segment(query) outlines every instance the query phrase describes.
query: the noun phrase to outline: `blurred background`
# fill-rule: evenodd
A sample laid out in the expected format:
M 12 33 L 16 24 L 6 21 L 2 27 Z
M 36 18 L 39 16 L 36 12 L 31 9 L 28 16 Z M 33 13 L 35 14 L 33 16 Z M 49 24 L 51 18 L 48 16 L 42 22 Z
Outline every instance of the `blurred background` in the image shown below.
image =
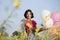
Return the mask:
M 60 11 L 60 0 L 19 0 L 19 7 L 17 8 L 15 8 L 14 4 L 14 0 L 0 0 L 0 27 L 4 27 L 1 29 L 4 29 L 4 32 L 5 31 L 10 35 L 12 35 L 13 32 L 19 28 L 17 27 L 21 27 L 21 22 L 22 24 L 21 20 L 25 19 L 24 16 L 24 14 L 27 9 L 31 9 L 34 14 L 34 16 L 33 21 L 34 19 L 37 23 L 37 26 L 40 27 L 41 27 L 42 20 L 41 19 L 40 15 L 43 10 L 49 10 L 50 12 L 59 11 Z M 7 28 L 5 29 L 3 28 Z M 9 18 L 9 16 L 10 16 L 10 17 Z M 5 21 L 6 20 L 8 21 Z

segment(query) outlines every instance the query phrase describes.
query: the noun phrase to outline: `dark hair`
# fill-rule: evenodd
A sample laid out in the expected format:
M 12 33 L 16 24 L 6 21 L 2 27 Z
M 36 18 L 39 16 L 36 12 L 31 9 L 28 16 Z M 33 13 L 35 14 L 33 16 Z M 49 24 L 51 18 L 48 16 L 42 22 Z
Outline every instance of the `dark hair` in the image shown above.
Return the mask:
M 25 11 L 24 16 L 26 19 L 27 17 L 27 13 L 30 12 L 31 12 L 32 17 L 30 18 L 34 18 L 33 13 L 30 9 L 29 9 Z

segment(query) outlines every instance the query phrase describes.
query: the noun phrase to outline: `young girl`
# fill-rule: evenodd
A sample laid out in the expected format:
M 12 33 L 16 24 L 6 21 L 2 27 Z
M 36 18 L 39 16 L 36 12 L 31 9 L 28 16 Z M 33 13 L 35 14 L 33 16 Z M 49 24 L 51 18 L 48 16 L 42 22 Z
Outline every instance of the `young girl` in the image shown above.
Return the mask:
M 25 28 L 25 30 L 28 36 L 32 31 L 32 34 L 36 35 L 35 34 L 36 25 L 37 23 L 33 20 L 30 19 L 34 18 L 33 12 L 29 9 L 27 11 L 26 9 L 24 16 L 26 19 L 24 22 Z
M 27 34 L 27 40 L 28 40 L 32 39 L 30 40 L 36 40 L 35 35 L 36 29 L 37 29 L 36 25 L 37 23 L 33 20 L 31 19 L 34 18 L 33 12 L 29 9 L 27 10 L 26 11 L 24 15 L 24 17 L 26 18 L 25 22 L 24 20 L 25 30 Z M 38 31 L 39 32 L 40 32 L 47 29 L 40 28 Z M 29 39 L 29 38 L 30 38 L 31 39 Z

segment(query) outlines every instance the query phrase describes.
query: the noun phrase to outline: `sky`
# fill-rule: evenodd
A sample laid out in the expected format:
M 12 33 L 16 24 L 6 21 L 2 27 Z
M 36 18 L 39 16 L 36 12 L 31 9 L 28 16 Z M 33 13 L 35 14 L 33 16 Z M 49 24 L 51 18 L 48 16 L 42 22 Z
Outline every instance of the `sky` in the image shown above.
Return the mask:
M 5 21 L 12 12 L 12 15 L 4 25 L 7 29 L 6 30 L 9 34 L 10 35 L 16 30 L 17 30 L 18 27 L 21 27 L 21 20 L 24 19 L 24 14 L 27 9 L 31 9 L 34 14 L 34 16 L 33 21 L 34 19 L 37 23 L 37 26 L 41 27 L 40 24 L 42 23 L 41 16 L 40 15 L 43 10 L 49 10 L 50 12 L 59 11 L 60 11 L 60 0 L 18 0 L 20 1 L 20 5 L 18 9 L 15 8 L 14 4 L 14 0 L 0 0 L 0 26 L 4 21 L 4 19 Z M 8 26 L 9 26 L 9 27 L 8 28 Z

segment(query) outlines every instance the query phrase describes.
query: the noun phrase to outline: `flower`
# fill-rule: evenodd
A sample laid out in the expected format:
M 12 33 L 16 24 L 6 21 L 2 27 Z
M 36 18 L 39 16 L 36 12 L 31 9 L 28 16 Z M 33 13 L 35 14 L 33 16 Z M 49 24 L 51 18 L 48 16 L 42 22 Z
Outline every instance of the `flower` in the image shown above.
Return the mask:
M 16 0 L 14 0 L 15 7 L 18 8 L 19 6 L 19 2 Z
M 37 34 L 40 30 L 40 28 L 36 28 L 36 32 Z
M 1 36 L 1 32 L 0 34 Z
M 29 23 L 27 23 L 27 26 L 30 28 L 32 28 L 32 25 Z
M 60 35 L 58 34 L 60 33 L 56 32 L 56 36 Z
M 18 32 L 20 32 L 20 27 L 18 27 Z
M 15 39 L 18 40 L 18 38 Z
M 54 26 L 49 30 L 50 36 L 55 36 L 57 31 L 56 28 L 56 26 Z

